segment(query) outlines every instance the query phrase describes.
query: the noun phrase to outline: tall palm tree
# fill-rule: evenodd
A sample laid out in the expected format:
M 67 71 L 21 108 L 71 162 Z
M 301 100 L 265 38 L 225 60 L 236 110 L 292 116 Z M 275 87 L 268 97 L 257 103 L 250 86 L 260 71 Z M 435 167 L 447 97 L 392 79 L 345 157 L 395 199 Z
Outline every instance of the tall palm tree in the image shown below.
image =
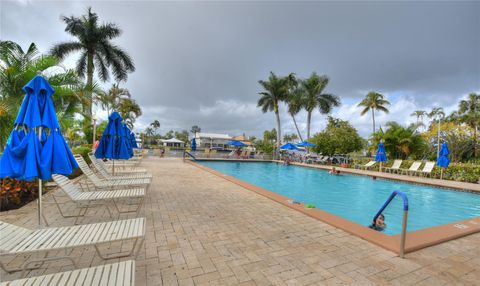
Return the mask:
M 334 107 L 340 106 L 340 99 L 335 95 L 327 93 L 323 93 L 329 82 L 329 78 L 324 75 L 319 77 L 314 71 L 310 77 L 306 79 L 301 81 L 301 86 L 304 94 L 303 97 L 303 105 L 307 112 L 307 140 L 310 139 L 310 135 L 311 119 L 313 111 L 318 107 L 322 114 L 327 114 L 331 112 Z
M 358 105 L 358 107 L 364 107 L 364 108 L 361 112 L 361 116 L 365 115 L 368 111 L 372 111 L 373 133 L 375 133 L 375 110 L 380 111 L 384 111 L 382 112 L 388 113 L 389 111 L 387 107 L 390 103 L 389 101 L 385 99 L 384 95 L 381 94 L 373 91 L 370 91 L 366 96 Z
M 427 112 L 422 110 L 416 110 L 409 115 L 412 116 L 416 117 L 416 120 L 417 126 L 423 125 L 423 117 L 427 115 Z
M 141 107 L 138 104 L 135 100 L 128 98 L 123 100 L 122 100 L 118 106 L 118 111 L 121 115 L 125 124 L 131 129 L 133 129 L 134 125 L 135 122 L 138 117 L 142 115 Z
M 298 88 L 295 88 L 289 95 L 286 101 L 288 110 L 288 112 L 292 118 L 295 127 L 298 135 L 298 136 L 302 142 L 304 140 L 303 139 L 298 127 L 295 117 L 301 110 L 303 107 L 304 98 L 304 94 L 302 90 Z
M 286 77 L 280 77 L 276 75 L 272 72 L 270 72 L 270 75 L 267 81 L 261 80 L 258 81 L 265 91 L 259 92 L 260 98 L 257 103 L 257 106 L 261 108 L 264 113 L 268 111 L 272 111 L 275 113 L 277 126 L 277 147 L 280 147 L 281 143 L 281 126 L 279 112 L 279 103 L 284 100 L 288 97 L 290 86 L 291 88 L 293 73 Z
M 480 94 L 471 93 L 466 100 L 462 100 L 459 102 L 458 115 L 460 121 L 470 126 L 473 130 L 473 153 L 476 158 L 477 155 L 477 147 L 476 149 L 477 141 L 477 137 L 478 127 L 480 124 Z
M 71 16 L 69 17 L 63 16 L 62 20 L 66 25 L 65 31 L 78 39 L 74 41 L 65 42 L 56 44 L 51 50 L 51 54 L 63 59 L 70 53 L 80 51 L 80 57 L 77 62 L 76 71 L 79 76 L 83 77 L 86 75 L 88 87 L 92 87 L 94 71 L 98 69 L 97 74 L 102 81 L 107 81 L 109 78 L 109 70 L 110 68 L 116 81 L 126 80 L 128 72 L 133 72 L 135 68 L 133 61 L 129 55 L 122 49 L 111 41 L 120 35 L 122 31 L 117 25 L 111 23 L 101 24 L 99 22 L 98 15 L 88 8 L 87 14 L 80 17 Z M 91 117 L 93 105 L 93 98 L 90 98 L 90 109 L 87 115 Z

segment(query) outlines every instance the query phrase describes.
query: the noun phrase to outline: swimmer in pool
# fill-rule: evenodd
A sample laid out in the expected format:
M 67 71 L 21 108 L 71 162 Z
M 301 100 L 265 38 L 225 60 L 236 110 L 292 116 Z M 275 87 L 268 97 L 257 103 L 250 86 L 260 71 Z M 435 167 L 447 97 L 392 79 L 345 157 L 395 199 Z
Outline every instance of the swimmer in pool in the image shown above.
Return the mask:
M 382 214 L 380 214 L 377 218 L 377 219 L 368 227 L 377 231 L 382 231 L 388 226 L 385 223 L 385 216 Z

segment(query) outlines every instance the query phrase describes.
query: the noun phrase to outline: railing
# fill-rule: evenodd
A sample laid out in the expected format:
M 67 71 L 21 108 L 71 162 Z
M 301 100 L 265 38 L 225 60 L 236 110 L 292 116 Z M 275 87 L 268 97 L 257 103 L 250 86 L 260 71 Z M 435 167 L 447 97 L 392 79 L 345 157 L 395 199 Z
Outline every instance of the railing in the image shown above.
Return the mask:
M 408 214 L 408 199 L 405 193 L 404 193 L 400 191 L 396 190 L 392 192 L 390 196 L 384 204 L 376 214 L 373 219 L 373 222 L 377 221 L 376 220 L 390 203 L 393 199 L 397 195 L 401 197 L 403 201 L 403 217 L 402 228 L 400 244 L 400 258 L 404 258 L 405 247 L 406 237 L 407 224 Z
M 192 154 L 186 151 L 184 151 L 183 154 L 183 159 L 184 161 L 187 156 L 193 158 L 191 159 L 196 160 L 196 157 Z

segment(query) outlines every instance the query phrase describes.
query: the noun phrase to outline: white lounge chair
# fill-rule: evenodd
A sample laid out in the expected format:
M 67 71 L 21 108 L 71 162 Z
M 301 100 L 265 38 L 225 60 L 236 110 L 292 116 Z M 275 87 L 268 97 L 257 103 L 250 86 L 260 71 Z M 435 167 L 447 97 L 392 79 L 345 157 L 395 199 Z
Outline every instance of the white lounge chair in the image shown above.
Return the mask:
M 39 286 L 61 286 L 65 285 L 74 286 L 83 286 L 90 285 L 94 286 L 107 285 L 116 285 L 131 286 L 135 285 L 135 261 L 131 260 L 125 261 L 88 268 L 79 269 L 70 271 L 34 277 L 2 282 L 0 286 L 28 286 L 32 285 Z
M 391 167 L 384 167 L 384 169 L 386 172 L 393 173 L 398 171 L 399 169 L 400 171 L 400 167 L 403 161 L 404 160 L 394 160 L 394 162 Z
M 109 173 L 108 172 L 104 167 L 105 166 L 99 163 L 100 160 L 96 158 L 92 155 L 88 156 L 90 157 L 93 166 L 104 179 L 109 180 L 119 180 L 140 179 L 148 179 L 150 180 L 154 177 L 150 174 L 117 174 L 113 175 Z
M 79 153 L 74 156 L 80 168 L 85 175 L 88 179 L 96 188 L 107 189 L 130 187 L 135 186 L 142 186 L 147 187 L 150 183 L 150 179 L 131 179 L 109 180 L 103 179 L 96 175 L 90 168 L 87 163 Z
M 416 173 L 420 167 L 422 162 L 420 161 L 416 161 L 414 162 L 413 162 L 409 169 L 400 169 L 402 174 L 412 175 Z
M 147 173 L 146 169 L 132 166 L 120 166 L 116 164 L 115 167 L 115 174 L 140 174 Z M 104 162 L 102 159 L 97 158 L 97 162 L 105 168 L 109 174 L 112 170 L 112 166 L 113 167 L 111 163 Z
M 78 213 L 70 214 L 65 214 L 60 205 L 66 203 L 58 201 L 57 197 L 61 197 L 57 194 L 52 194 L 52 197 L 62 217 L 67 218 L 76 218 L 75 225 L 80 217 L 84 217 L 90 207 L 96 205 L 104 205 L 111 217 L 113 217 L 107 204 L 112 203 L 119 214 L 124 213 L 139 212 L 143 203 L 145 195 L 145 189 L 140 188 L 124 189 L 101 191 L 82 191 L 80 186 L 74 183 L 66 177 L 61 175 L 53 175 L 52 177 L 55 182 L 71 201 L 74 202 L 79 209 Z M 124 210 L 120 209 L 117 202 L 120 200 L 127 200 L 131 201 L 135 199 L 137 207 L 131 211 L 130 209 Z
M 417 171 L 416 174 L 418 174 L 422 176 L 431 176 L 431 174 L 435 166 L 435 162 L 427 161 L 429 162 L 426 162 L 422 170 Z
M 20 268 L 7 268 L 5 263 L 0 260 L 0 267 L 9 273 L 19 271 L 38 268 L 39 266 L 33 268 L 27 267 L 31 264 L 40 262 L 42 264 L 47 261 L 67 259 L 76 267 L 73 259 L 67 255 L 66 250 L 76 248 L 83 248 L 89 246 L 94 246 L 97 253 L 102 259 L 110 259 L 131 256 L 139 246 L 134 256 L 138 254 L 145 237 L 145 218 L 130 219 L 62 227 L 52 227 L 32 230 L 0 221 L 0 258 L 22 255 L 41 254 L 45 254 L 40 258 L 25 261 Z M 132 240 L 136 240 L 130 252 L 105 255 L 100 250 L 98 245 L 119 241 Z M 64 250 L 65 256 L 57 256 L 47 257 L 48 252 Z M 136 245 L 140 242 L 140 246 Z
M 361 167 L 362 169 L 367 170 L 373 167 L 376 163 L 376 161 L 369 161 L 369 162 L 362 166 Z

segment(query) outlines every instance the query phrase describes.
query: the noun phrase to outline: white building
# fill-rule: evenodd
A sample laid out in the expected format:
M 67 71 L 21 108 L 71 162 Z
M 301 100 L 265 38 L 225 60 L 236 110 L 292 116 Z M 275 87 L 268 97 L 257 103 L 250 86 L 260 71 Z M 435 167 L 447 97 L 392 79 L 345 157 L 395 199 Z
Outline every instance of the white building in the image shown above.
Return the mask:
M 170 138 L 172 139 L 160 139 L 159 141 L 162 146 L 167 147 L 185 147 L 185 143 L 184 142 L 180 140 L 175 138 Z
M 220 149 L 221 150 L 226 149 L 229 147 L 226 143 L 232 140 L 232 137 L 227 134 L 205 133 L 197 132 L 195 135 L 196 143 L 198 148 Z

